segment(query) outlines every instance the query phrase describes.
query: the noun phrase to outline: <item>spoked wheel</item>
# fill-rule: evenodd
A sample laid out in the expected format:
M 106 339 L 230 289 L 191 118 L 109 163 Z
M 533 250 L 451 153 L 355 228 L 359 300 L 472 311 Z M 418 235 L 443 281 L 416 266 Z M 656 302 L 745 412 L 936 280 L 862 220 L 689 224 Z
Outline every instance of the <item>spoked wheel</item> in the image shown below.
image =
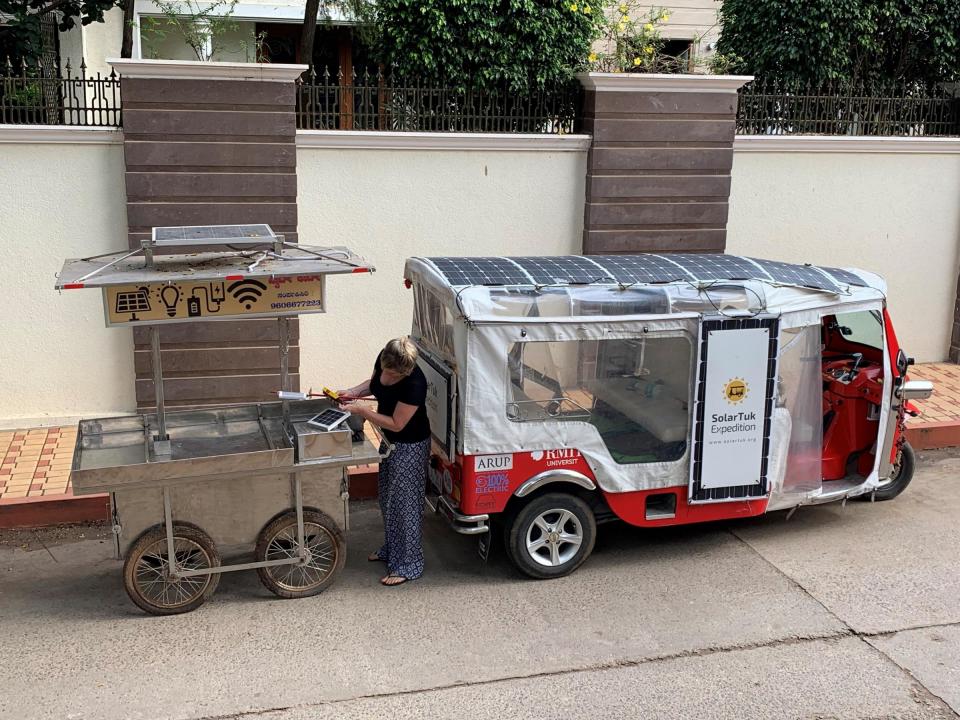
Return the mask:
M 890 477 L 878 487 L 872 497 L 878 501 L 891 500 L 904 491 L 911 481 L 915 470 L 915 453 L 910 443 L 904 442 L 901 446 L 891 470 Z M 871 493 L 857 497 L 864 500 L 871 500 Z
M 334 521 L 324 513 L 314 509 L 303 509 L 306 562 L 257 568 L 262 584 L 279 597 L 290 599 L 316 595 L 329 587 L 345 564 L 346 556 L 343 533 Z M 256 561 L 268 561 L 299 558 L 297 543 L 297 521 L 295 511 L 287 511 L 275 517 L 261 532 L 256 547 Z
M 585 502 L 576 496 L 563 493 L 552 493 L 538 497 L 522 508 L 508 525 L 505 538 L 509 557 L 516 567 L 529 576 L 540 579 L 559 577 L 570 573 L 586 560 L 594 547 L 596 528 L 594 515 Z
M 219 582 L 220 573 L 184 577 L 172 576 L 169 569 L 167 536 L 164 525 L 157 525 L 143 533 L 133 544 L 125 559 L 123 573 L 125 589 L 133 602 L 149 614 L 168 615 L 189 612 L 200 606 L 213 594 Z M 173 525 L 175 566 L 179 571 L 200 570 L 221 566 L 221 558 L 213 542 L 208 535 L 195 526 L 177 522 Z

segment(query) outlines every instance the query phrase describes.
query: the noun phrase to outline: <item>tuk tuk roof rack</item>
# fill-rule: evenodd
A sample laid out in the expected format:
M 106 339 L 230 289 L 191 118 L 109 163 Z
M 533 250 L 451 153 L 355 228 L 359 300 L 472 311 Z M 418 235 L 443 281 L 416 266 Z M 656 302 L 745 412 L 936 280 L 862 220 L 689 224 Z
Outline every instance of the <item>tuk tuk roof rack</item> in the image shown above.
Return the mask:
M 695 254 L 670 253 L 664 254 L 497 257 L 429 257 L 417 259 L 429 265 L 453 288 L 477 286 L 540 287 L 563 285 L 603 285 L 626 286 L 680 282 L 695 284 L 725 282 L 757 281 L 798 287 L 838 294 L 845 293 L 844 286 L 870 287 L 869 282 L 852 270 L 803 264 L 796 264 L 724 254 Z

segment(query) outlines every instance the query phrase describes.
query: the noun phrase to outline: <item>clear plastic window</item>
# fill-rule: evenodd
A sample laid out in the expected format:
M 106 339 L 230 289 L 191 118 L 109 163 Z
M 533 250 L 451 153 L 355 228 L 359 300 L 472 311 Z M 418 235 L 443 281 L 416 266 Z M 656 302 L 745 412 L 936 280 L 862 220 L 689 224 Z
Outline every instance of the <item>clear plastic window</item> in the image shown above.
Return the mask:
M 454 348 L 453 315 L 447 306 L 431 291 L 418 284 L 414 286 L 414 299 L 413 336 L 428 348 L 433 350 L 442 357 L 453 360 L 454 356 Z
M 583 340 L 515 343 L 508 352 L 510 385 L 506 410 L 507 417 L 514 422 L 588 422 L 596 428 L 615 461 L 622 464 L 677 461 L 684 455 L 687 445 L 693 352 L 691 340 L 685 335 L 650 335 L 631 339 Z
M 877 349 L 883 349 L 884 335 L 883 319 L 878 311 L 861 311 L 849 313 L 838 313 L 835 317 L 838 328 L 847 341 Z

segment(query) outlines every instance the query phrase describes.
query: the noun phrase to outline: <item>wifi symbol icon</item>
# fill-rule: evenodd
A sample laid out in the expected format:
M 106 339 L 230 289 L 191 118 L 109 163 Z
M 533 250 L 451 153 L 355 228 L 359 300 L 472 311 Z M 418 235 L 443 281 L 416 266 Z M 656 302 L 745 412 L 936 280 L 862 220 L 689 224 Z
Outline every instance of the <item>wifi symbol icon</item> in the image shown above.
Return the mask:
M 262 295 L 264 290 L 266 290 L 266 285 L 256 280 L 247 279 L 235 282 L 228 286 L 227 290 L 239 303 L 243 304 L 248 311 L 252 306 Z

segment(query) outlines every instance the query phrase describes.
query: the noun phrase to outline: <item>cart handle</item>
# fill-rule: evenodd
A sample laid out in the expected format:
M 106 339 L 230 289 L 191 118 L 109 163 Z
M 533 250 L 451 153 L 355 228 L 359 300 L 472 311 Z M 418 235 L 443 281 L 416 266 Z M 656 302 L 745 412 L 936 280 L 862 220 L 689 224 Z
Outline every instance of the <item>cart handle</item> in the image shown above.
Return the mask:
M 377 436 L 380 440 L 382 445 L 386 445 L 386 452 L 382 453 L 379 453 L 381 460 L 387 459 L 392 453 L 395 447 L 383 434 L 380 428 L 375 424 L 371 422 L 370 424 Z

